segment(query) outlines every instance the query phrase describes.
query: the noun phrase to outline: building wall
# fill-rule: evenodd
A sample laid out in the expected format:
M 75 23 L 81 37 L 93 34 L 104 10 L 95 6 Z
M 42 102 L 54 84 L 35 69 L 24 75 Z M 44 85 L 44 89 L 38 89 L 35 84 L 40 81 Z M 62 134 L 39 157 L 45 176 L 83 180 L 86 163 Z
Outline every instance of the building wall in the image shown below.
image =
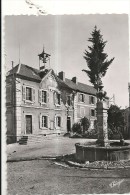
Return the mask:
M 90 128 L 93 129 L 94 127 L 94 122 L 96 119 L 96 97 L 88 94 L 80 93 L 81 92 L 77 93 L 77 122 L 81 120 L 81 118 L 86 117 L 90 120 Z M 83 94 L 84 98 L 84 102 L 81 102 L 79 98 L 80 94 Z M 95 98 L 94 99 L 94 103 L 91 102 L 91 97 Z M 94 112 L 94 116 L 92 116 L 91 111 L 92 109 Z
M 130 140 L 130 83 L 128 84 L 129 88 L 129 108 L 128 121 L 128 137 Z
M 26 134 L 26 115 L 32 115 L 32 122 L 33 120 L 32 127 L 32 134 L 42 134 L 59 133 L 65 133 L 66 131 L 66 112 L 61 110 L 62 109 L 54 110 L 47 109 L 37 108 L 39 109 L 33 108 L 23 107 L 22 110 L 22 119 L 21 117 L 22 123 L 22 127 L 21 131 L 22 135 Z M 48 124 L 48 128 L 40 128 L 40 117 L 41 115 L 48 116 L 49 118 Z M 57 116 L 61 116 L 62 121 L 61 122 L 61 128 L 58 128 L 58 130 L 55 126 L 55 117 Z
M 7 134 L 9 135 L 10 132 L 18 138 L 17 141 L 21 136 L 26 134 L 26 115 L 31 115 L 32 117 L 32 134 L 42 134 L 59 133 L 63 133 L 67 132 L 67 117 L 71 117 L 71 126 L 72 128 L 73 120 L 73 98 L 72 91 L 63 89 L 59 89 L 58 85 L 53 75 L 50 75 L 50 76 L 44 79 L 41 83 L 37 83 L 35 82 L 22 79 L 16 78 L 16 103 L 15 114 L 16 130 L 12 127 L 14 123 L 12 119 L 13 117 L 12 108 L 13 110 L 11 103 L 10 104 L 7 108 L 8 112 L 7 113 L 7 125 L 8 123 L 7 130 L 8 130 Z M 35 92 L 34 94 L 35 98 L 31 101 L 26 101 L 25 95 L 25 91 L 24 91 L 26 87 L 32 88 Z M 39 91 L 43 89 L 47 91 L 47 102 L 44 104 L 39 101 Z M 41 128 L 40 123 L 41 125 L 41 115 L 49 117 L 48 118 L 48 127 L 46 128 Z M 57 105 L 55 101 L 55 96 L 54 98 L 55 93 L 59 93 L 61 98 L 60 99 L 60 105 Z M 59 127 L 56 126 L 56 117 L 57 117 L 60 116 L 61 118 L 61 126 Z M 69 106 L 67 103 L 67 96 L 71 96 L 72 104 Z M 12 91 L 8 88 L 7 89 L 8 93 L 10 92 L 8 90 Z
M 71 128 L 75 121 L 76 122 L 80 121 L 81 118 L 85 116 L 92 122 L 97 118 L 95 116 L 91 118 L 91 109 L 95 109 L 96 103 L 92 104 L 90 102 L 90 96 L 86 94 L 83 94 L 84 98 L 84 102 L 79 101 L 79 93 L 74 93 L 69 89 L 59 88 L 58 84 L 56 81 L 54 75 L 50 74 L 41 81 L 40 83 L 17 78 L 15 80 L 16 89 L 15 87 L 15 104 L 16 102 L 15 114 L 13 113 L 13 109 L 12 102 L 13 96 L 11 95 L 9 99 L 9 93 L 12 93 L 11 88 L 7 87 L 8 101 L 7 104 L 7 134 L 13 136 L 17 137 L 17 140 L 23 135 L 27 134 L 26 129 L 26 121 L 28 115 L 32 116 L 32 134 L 42 134 L 59 133 L 63 133 L 67 132 L 67 118 L 69 118 Z M 47 128 L 41 127 L 41 116 L 47 116 Z M 41 90 L 46 91 L 47 95 L 46 103 L 41 102 Z M 31 88 L 32 96 L 31 100 L 27 100 L 27 88 Z M 56 99 L 56 93 L 60 94 L 60 104 L 57 104 Z M 57 117 L 61 117 L 60 127 L 57 126 Z M 71 102 L 69 106 L 67 99 L 69 95 Z M 8 78 L 8 86 L 11 84 L 11 80 Z M 91 126 L 93 129 L 92 125 Z
M 6 131 L 7 137 L 7 143 L 11 143 L 16 142 L 16 117 L 14 101 L 15 97 L 15 91 L 13 94 L 14 89 L 13 91 L 13 86 L 14 86 L 15 89 L 15 81 L 13 85 L 13 83 L 13 82 L 12 78 L 8 78 L 7 80 L 6 78 L 6 125 L 7 133 Z

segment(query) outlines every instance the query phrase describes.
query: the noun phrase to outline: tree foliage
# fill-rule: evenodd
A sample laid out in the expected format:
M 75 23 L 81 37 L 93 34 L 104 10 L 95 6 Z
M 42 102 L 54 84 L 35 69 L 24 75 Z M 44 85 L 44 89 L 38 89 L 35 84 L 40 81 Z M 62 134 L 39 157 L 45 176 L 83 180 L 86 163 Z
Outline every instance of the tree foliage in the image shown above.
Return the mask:
M 99 86 L 102 86 L 102 82 L 100 78 L 104 77 L 106 73 L 108 68 L 113 61 L 115 59 L 113 58 L 109 60 L 107 58 L 108 56 L 105 52 L 104 54 L 104 49 L 107 42 L 108 41 L 103 41 L 103 37 L 100 32 L 101 31 L 96 29 L 98 28 L 95 26 L 95 27 L 91 34 L 92 37 L 88 39 L 89 43 L 90 41 L 92 45 L 90 46 L 88 46 L 88 50 L 89 51 L 85 50 L 84 55 L 84 59 L 86 60 L 89 70 L 81 70 L 85 72 L 86 72 L 90 80 L 90 81 L 98 91 L 99 88 L 100 90 Z
M 119 109 L 121 108 L 115 105 L 111 105 L 108 111 L 108 126 L 113 132 L 114 133 L 119 133 L 121 137 L 122 135 L 122 133 L 121 132 L 125 125 L 124 114 L 123 115 L 123 110 Z
M 82 134 L 82 130 L 81 125 L 80 123 L 74 123 L 72 127 L 72 132 L 75 133 Z
M 87 131 L 90 125 L 90 122 L 88 118 L 87 117 L 83 117 L 81 120 L 81 126 L 83 126 L 83 132 L 84 134 L 86 130 Z

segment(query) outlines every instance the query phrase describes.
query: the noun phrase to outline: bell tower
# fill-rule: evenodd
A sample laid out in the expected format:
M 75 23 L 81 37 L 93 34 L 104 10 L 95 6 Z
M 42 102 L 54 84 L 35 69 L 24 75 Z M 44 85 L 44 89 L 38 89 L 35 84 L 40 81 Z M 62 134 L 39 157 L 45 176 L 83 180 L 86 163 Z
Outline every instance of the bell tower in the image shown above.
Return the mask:
M 47 69 L 47 61 L 48 63 L 48 68 L 50 68 L 50 57 L 51 55 L 47 53 L 45 53 L 44 48 L 43 46 L 43 50 L 41 54 L 38 54 L 39 58 L 39 67 L 40 71 L 44 71 L 42 70 Z M 41 63 L 42 61 L 42 65 Z

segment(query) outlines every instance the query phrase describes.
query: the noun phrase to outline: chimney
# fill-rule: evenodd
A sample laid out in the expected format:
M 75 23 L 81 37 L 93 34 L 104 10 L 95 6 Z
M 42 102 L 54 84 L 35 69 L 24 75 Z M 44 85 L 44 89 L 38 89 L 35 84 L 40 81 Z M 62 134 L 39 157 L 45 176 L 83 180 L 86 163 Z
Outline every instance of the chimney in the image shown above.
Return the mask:
M 78 82 L 78 81 L 77 77 L 73 77 L 72 80 L 76 85 Z
M 59 72 L 58 76 L 61 80 L 65 81 L 65 72 L 61 71 L 62 72 Z

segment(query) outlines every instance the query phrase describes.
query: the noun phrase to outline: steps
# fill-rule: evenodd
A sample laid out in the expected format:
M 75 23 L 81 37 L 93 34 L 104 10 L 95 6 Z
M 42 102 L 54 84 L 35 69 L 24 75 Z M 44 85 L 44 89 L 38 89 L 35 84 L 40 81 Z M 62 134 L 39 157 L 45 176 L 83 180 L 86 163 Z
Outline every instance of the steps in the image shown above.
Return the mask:
M 59 137 L 63 137 L 63 134 L 61 133 L 53 133 L 51 134 L 38 134 L 32 135 L 34 134 L 28 135 L 26 135 L 22 136 L 20 140 L 19 139 L 19 144 L 22 145 L 33 144 L 40 143 L 44 140 L 48 140 Z
M 28 140 L 28 136 L 24 136 L 19 140 L 19 144 L 22 145 L 27 145 Z

